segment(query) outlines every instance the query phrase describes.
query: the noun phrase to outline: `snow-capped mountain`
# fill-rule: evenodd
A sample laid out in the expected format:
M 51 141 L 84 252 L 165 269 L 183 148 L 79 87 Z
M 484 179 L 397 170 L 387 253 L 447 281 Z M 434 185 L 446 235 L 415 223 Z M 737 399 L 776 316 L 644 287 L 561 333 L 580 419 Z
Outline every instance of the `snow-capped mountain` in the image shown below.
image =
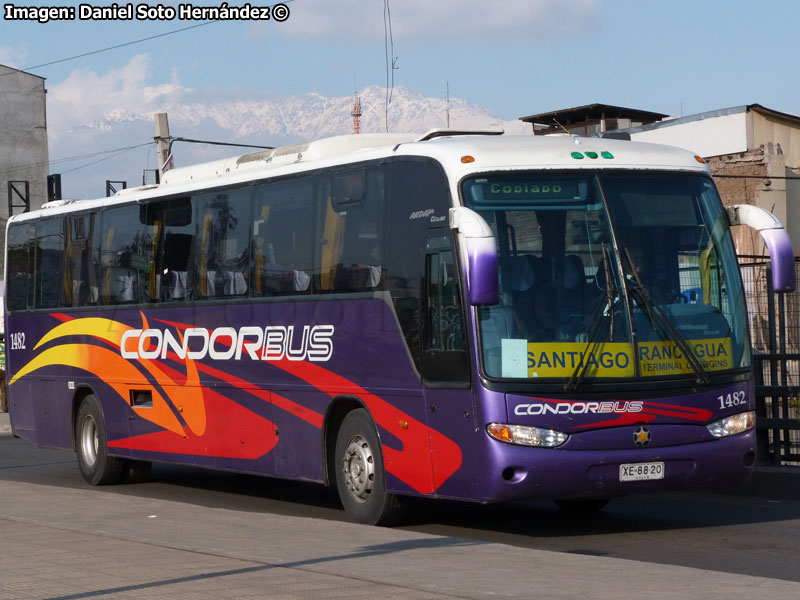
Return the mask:
M 152 93 L 136 99 L 136 107 L 105 104 L 87 119 L 79 109 L 69 112 L 62 102 L 58 102 L 59 118 L 50 122 L 50 157 L 75 155 L 75 147 L 109 149 L 137 145 L 152 140 L 155 131 L 154 112 L 168 112 L 171 136 L 177 137 L 272 146 L 278 146 L 332 136 L 353 133 L 353 97 L 326 97 L 318 93 L 310 93 L 283 98 L 251 98 L 231 99 L 230 91 L 224 95 L 186 88 L 159 90 L 149 89 Z M 387 109 L 386 87 L 369 86 L 358 94 L 361 101 L 360 131 L 364 133 L 388 131 L 393 132 L 420 132 L 447 126 L 447 101 L 443 98 L 426 97 L 405 87 L 394 87 Z M 106 179 L 127 181 L 129 186 L 140 185 L 143 169 L 156 169 L 155 151 L 144 147 L 80 170 L 73 176 L 65 173 L 64 194 L 74 197 L 98 196 L 104 188 Z M 511 134 L 530 134 L 530 126 L 518 120 L 505 120 L 490 110 L 458 98 L 451 98 L 449 107 L 450 127 L 463 129 L 500 128 Z M 248 149 L 190 144 L 176 144 L 173 148 L 176 167 L 247 153 Z
M 200 134 L 206 127 L 227 133 L 232 140 L 250 139 L 267 143 L 276 139 L 291 143 L 353 132 L 353 96 L 328 98 L 318 93 L 309 93 L 278 100 L 218 100 L 206 101 L 193 98 L 192 90 L 187 90 L 179 100 L 169 99 L 156 110 L 168 113 L 172 135 L 186 136 Z M 360 121 L 362 132 L 382 132 L 388 130 L 394 132 L 420 132 L 447 125 L 446 102 L 444 98 L 427 97 L 401 86 L 394 89 L 387 109 L 386 88 L 375 85 L 366 88 L 358 94 L 361 101 L 362 115 Z M 509 133 L 529 133 L 530 126 L 517 120 L 504 120 L 488 109 L 457 98 L 450 98 L 450 127 L 455 128 L 503 128 Z M 113 108 L 96 121 L 76 124 L 76 129 L 97 129 L 110 132 L 116 124 L 144 121 L 150 126 L 153 122 L 153 113 L 149 111 L 136 113 L 122 108 Z M 159 101 L 149 102 L 155 111 Z

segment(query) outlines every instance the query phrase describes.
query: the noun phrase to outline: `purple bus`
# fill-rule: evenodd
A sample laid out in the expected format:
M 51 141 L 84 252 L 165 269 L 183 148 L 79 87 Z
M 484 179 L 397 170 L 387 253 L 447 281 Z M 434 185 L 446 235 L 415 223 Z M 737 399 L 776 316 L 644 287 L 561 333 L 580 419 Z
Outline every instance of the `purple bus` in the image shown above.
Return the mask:
M 749 478 L 755 462 L 754 387 L 743 289 L 730 232 L 731 223 L 758 228 L 769 246 L 777 290 L 793 289 L 792 250 L 782 226 L 768 213 L 752 206 L 724 209 L 703 159 L 680 149 L 608 139 L 519 136 L 437 130 L 424 135 L 370 134 L 326 139 L 168 172 L 160 184 L 122 191 L 110 199 L 58 202 L 9 219 L 6 236 L 5 292 L 9 410 L 14 434 L 41 446 L 76 450 L 82 476 L 92 485 L 143 480 L 155 461 L 335 484 L 347 514 L 358 523 L 391 523 L 411 495 L 488 503 L 550 497 L 566 508 L 597 508 L 617 495 L 702 487 Z

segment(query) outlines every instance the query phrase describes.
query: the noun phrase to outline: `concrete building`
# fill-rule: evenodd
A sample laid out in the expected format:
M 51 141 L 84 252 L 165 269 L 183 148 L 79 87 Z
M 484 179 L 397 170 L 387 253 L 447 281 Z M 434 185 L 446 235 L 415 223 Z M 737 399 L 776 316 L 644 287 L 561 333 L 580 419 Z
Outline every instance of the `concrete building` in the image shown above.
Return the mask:
M 37 208 L 47 201 L 48 152 L 45 90 L 43 78 L 8 67 L 0 65 L 0 244 L 4 245 L 5 229 L 9 208 L 9 182 L 24 196 L 25 182 L 28 182 L 28 196 L 31 209 Z M 12 192 L 13 204 L 22 204 L 23 200 L 17 192 Z M 0 260 L 0 278 L 2 278 L 3 265 Z M 21 212 L 23 208 L 15 208 L 14 213 Z

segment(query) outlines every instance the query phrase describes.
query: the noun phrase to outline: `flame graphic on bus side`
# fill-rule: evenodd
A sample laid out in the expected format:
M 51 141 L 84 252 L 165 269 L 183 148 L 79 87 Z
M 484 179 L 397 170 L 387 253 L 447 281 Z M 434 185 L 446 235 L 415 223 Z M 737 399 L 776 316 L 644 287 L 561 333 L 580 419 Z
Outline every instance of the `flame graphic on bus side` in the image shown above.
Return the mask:
M 128 361 L 120 356 L 119 347 L 123 334 L 132 328 L 116 321 L 100 318 L 72 319 L 65 315 L 51 315 L 64 321 L 44 335 L 34 348 L 34 352 L 49 342 L 71 336 L 89 336 L 107 343 L 111 348 L 88 343 L 63 343 L 44 350 L 16 372 L 9 385 L 43 367 L 57 365 L 72 367 L 86 371 L 100 378 L 119 395 L 121 401 L 129 405 L 130 391 L 144 389 L 151 391 L 152 407 L 129 406 L 138 416 L 164 429 L 170 439 L 142 450 L 181 454 L 195 454 L 213 447 L 215 456 L 230 458 L 257 458 L 269 452 L 277 443 L 273 424 L 259 415 L 248 410 L 222 395 L 200 385 L 197 364 L 192 360 L 180 361 L 185 367 L 185 374 L 172 369 L 162 362 L 147 360 Z M 266 432 L 245 447 L 240 441 L 240 436 L 232 436 L 228 430 L 245 427 L 252 428 L 257 424 Z M 207 403 L 226 416 L 224 420 L 218 419 L 210 428 L 207 419 Z M 117 440 L 108 442 L 110 447 L 130 448 Z M 146 318 L 140 313 L 144 327 L 148 327 Z
M 271 451 L 278 442 L 277 432 L 273 423 L 225 396 L 219 389 L 201 385 L 199 376 L 201 372 L 288 412 L 318 429 L 323 427 L 324 415 L 273 392 L 254 387 L 252 383 L 204 363 L 169 353 L 166 359 L 124 359 L 120 353 L 123 335 L 134 328 L 116 321 L 95 317 L 74 319 L 66 314 L 51 314 L 62 322 L 44 335 L 33 349 L 38 350 L 47 343 L 71 336 L 89 336 L 106 343 L 109 347 L 88 343 L 63 343 L 45 349 L 15 373 L 8 385 L 45 366 L 60 365 L 82 369 L 102 379 L 129 405 L 130 389 L 151 389 L 153 407 L 129 407 L 140 417 L 160 427 L 163 431 L 108 441 L 111 448 L 180 454 L 196 454 L 227 458 L 257 459 Z M 355 383 L 314 363 L 285 359 L 268 362 L 333 398 L 342 394 L 361 399 L 377 424 L 401 442 L 401 449 L 382 445 L 386 470 L 419 493 L 429 494 L 435 491 L 461 467 L 463 455 L 457 443 Z M 180 336 L 191 325 L 157 320 L 161 323 L 176 328 Z M 185 374 L 167 365 L 169 361 L 184 365 Z M 140 313 L 144 329 L 149 328 L 144 314 Z M 249 436 L 245 445 L 245 431 L 259 432 Z M 207 415 L 218 416 L 209 421 Z

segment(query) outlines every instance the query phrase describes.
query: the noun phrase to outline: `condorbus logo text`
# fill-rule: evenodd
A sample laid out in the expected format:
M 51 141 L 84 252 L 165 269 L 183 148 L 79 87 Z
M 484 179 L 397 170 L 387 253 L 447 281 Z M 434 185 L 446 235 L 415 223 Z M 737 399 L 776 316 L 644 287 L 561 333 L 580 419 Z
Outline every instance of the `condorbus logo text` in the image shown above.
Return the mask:
M 559 415 L 574 414 L 602 414 L 625 413 L 637 413 L 643 411 L 643 401 L 627 401 L 623 402 L 613 401 L 604 401 L 600 402 L 562 402 L 554 404 L 536 403 L 518 405 L 513 409 L 516 416 L 555 414 Z
M 122 336 L 120 350 L 122 357 L 129 359 L 165 359 L 171 351 L 181 359 L 199 360 L 208 357 L 215 360 L 240 360 L 244 357 L 254 360 L 277 361 L 281 360 L 325 362 L 332 358 L 334 325 L 304 325 L 302 329 L 291 326 L 270 325 L 265 327 L 248 326 L 239 328 L 221 327 L 210 330 L 203 328 L 186 328 L 182 337 L 167 329 L 137 329 L 126 331 Z

